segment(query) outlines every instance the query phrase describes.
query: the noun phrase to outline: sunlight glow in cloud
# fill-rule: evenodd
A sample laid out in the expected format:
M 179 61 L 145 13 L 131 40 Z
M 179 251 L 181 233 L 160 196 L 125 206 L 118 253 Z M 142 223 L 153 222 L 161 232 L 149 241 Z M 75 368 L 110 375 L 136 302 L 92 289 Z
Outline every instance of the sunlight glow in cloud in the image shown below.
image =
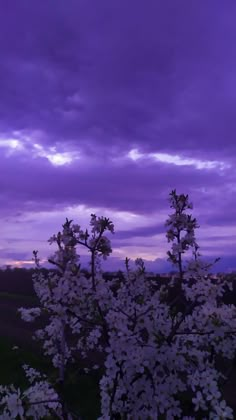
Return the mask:
M 51 147 L 47 150 L 44 149 L 43 146 L 37 143 L 34 143 L 33 146 L 37 156 L 44 157 L 48 159 L 53 165 L 58 166 L 69 164 L 73 162 L 74 160 L 80 158 L 77 156 L 79 155 L 72 152 L 58 152 L 55 147 Z
M 127 156 L 134 161 L 141 159 L 153 159 L 162 162 L 172 164 L 179 166 L 183 166 L 188 165 L 194 166 L 198 169 L 212 169 L 217 168 L 221 170 L 226 169 L 230 169 L 231 165 L 221 161 L 211 161 L 189 158 L 184 158 L 178 155 L 173 155 L 166 153 L 151 153 L 147 154 L 141 153 L 136 149 L 132 149 Z
M 24 135 L 22 139 L 0 139 L 0 148 L 4 148 L 7 152 L 7 156 L 9 156 L 16 152 L 22 152 L 26 153 L 31 152 L 33 147 L 33 155 L 35 156 L 44 157 L 48 159 L 52 164 L 56 166 L 60 166 L 72 163 L 74 160 L 79 158 L 78 153 L 74 152 L 61 152 L 57 151 L 55 147 L 50 147 L 46 149 L 39 143 L 32 143 L 32 138 Z M 25 149 L 25 144 L 27 146 Z
M 0 139 L 0 148 L 1 148 L 7 149 L 7 155 L 9 155 L 15 152 L 16 151 L 23 150 L 24 148 L 23 144 L 20 140 L 16 139 Z
M 13 261 L 9 261 L 6 263 L 14 267 L 22 267 L 26 265 L 33 265 L 35 264 L 34 261 L 26 260 L 14 260 L 16 261 L 11 260 Z
M 5 266 L 9 265 L 13 267 L 20 268 L 27 268 L 27 266 L 31 266 L 33 267 L 31 268 L 35 268 L 35 262 L 32 260 L 8 260 L 5 264 Z M 47 263 L 47 259 L 42 259 L 44 258 L 40 259 L 40 264 L 43 264 Z M 28 267 L 30 268 L 32 267 Z

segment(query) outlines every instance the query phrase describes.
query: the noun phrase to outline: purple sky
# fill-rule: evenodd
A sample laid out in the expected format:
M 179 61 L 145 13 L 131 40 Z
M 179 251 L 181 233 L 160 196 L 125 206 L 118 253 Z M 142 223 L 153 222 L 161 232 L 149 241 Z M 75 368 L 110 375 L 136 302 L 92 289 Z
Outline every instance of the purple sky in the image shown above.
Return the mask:
M 235 224 L 236 186 L 236 55 L 235 51 L 236 33 L 235 17 L 236 3 L 232 0 L 225 2 L 215 0 L 200 2 L 166 0 L 162 2 L 155 0 L 122 0 L 116 1 L 66 0 L 28 1 L 2 0 L 0 18 L 0 93 L 0 204 L 1 220 L 0 265 L 31 261 L 32 249 L 38 249 L 43 260 L 54 250 L 46 242 L 50 236 L 59 230 L 66 217 L 72 218 L 84 228 L 89 225 L 90 213 L 109 217 L 115 224 L 115 235 L 110 235 L 114 252 L 103 268 L 123 268 L 122 261 L 127 256 L 131 258 L 142 257 L 150 270 L 167 271 L 166 252 L 170 247 L 165 237 L 164 223 L 171 211 L 167 199 L 171 190 L 176 188 L 177 193 L 188 193 L 194 205 L 193 213 L 201 226 L 196 233 L 202 254 L 209 258 L 222 257 L 216 271 L 236 270 L 236 228 Z

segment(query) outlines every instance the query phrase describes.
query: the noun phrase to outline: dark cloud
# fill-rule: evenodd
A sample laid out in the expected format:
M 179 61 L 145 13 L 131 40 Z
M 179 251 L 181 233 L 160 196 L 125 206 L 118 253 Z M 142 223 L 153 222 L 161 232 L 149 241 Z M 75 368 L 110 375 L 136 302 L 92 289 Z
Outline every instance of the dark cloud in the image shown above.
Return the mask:
M 213 217 L 211 217 L 207 218 L 205 223 L 209 225 L 215 226 L 217 230 L 218 225 L 219 226 L 230 226 L 235 227 L 236 225 L 235 209 L 229 209 L 226 214 L 225 212 L 214 214 Z
M 177 4 L 171 1 L 163 3 L 138 1 L 111 3 L 107 0 L 96 6 L 90 1 L 52 2 L 37 2 L 24 1 L 12 7 L 4 0 L 0 15 L 1 35 L 0 45 L 2 57 L 0 71 L 1 98 L 0 103 L 2 131 L 10 133 L 14 130 L 24 130 L 29 133 L 35 130 L 42 130 L 42 142 L 49 144 L 61 143 L 76 147 L 82 147 L 90 152 L 109 148 L 114 152 L 136 146 L 150 151 L 157 150 L 193 153 L 203 156 L 203 148 L 209 155 L 222 153 L 229 156 L 235 148 L 234 134 L 236 126 L 233 111 L 235 103 L 235 57 L 232 51 L 235 34 L 233 15 L 235 5 L 228 3 L 223 6 L 209 1 L 195 5 L 186 1 Z
M 131 238 L 136 237 L 149 237 L 158 234 L 163 234 L 165 231 L 164 224 L 154 224 L 154 225 L 146 227 L 141 227 L 130 230 L 123 231 L 121 230 L 118 231 L 115 236 L 115 240 L 122 240 Z
M 158 212 L 170 213 L 167 200 L 169 192 L 175 187 L 178 192 L 188 193 L 194 204 L 194 212 L 203 228 L 230 226 L 234 229 L 236 128 L 234 111 L 236 103 L 236 58 L 234 51 L 236 29 L 234 16 L 236 7 L 232 1 L 223 3 L 210 0 L 195 4 L 186 0 L 177 3 L 170 0 L 164 2 L 137 0 L 113 2 L 102 0 L 95 4 L 90 0 L 50 1 L 33 2 L 29 0 L 2 0 L 0 18 L 1 33 L 0 42 L 0 143 L 7 139 L 21 139 L 25 149 L 6 157 L 6 149 L 0 148 L 0 197 L 1 221 L 6 223 L 14 217 L 19 223 L 24 212 L 50 211 L 80 204 L 92 207 L 103 207 L 112 211 L 129 211 L 151 217 Z M 125 154 L 135 148 L 146 153 L 164 153 L 205 161 L 221 161 L 232 166 L 227 169 L 197 169 L 193 166 L 177 166 L 173 164 L 156 162 L 146 157 L 135 162 L 125 158 Z M 83 157 L 67 166 L 54 167 L 45 157 L 36 157 L 33 151 L 33 143 L 41 144 L 48 153 L 79 152 Z M 164 232 L 164 228 L 154 220 L 151 227 L 138 227 L 117 232 L 117 243 L 136 237 L 148 238 L 151 234 Z M 28 225 L 33 227 L 36 223 L 32 218 Z

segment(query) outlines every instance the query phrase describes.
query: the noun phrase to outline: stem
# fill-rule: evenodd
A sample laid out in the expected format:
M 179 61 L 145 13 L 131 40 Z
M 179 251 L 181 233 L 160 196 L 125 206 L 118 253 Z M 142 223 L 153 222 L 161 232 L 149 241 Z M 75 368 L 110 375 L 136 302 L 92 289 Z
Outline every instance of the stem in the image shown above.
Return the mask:
M 91 251 L 91 268 L 92 282 L 92 286 L 94 291 L 96 290 L 95 279 L 95 254 L 96 252 L 93 248 Z
M 181 283 L 182 285 L 183 277 L 182 258 L 182 254 L 179 250 L 178 254 L 179 258 L 178 259 L 178 265 L 180 277 Z M 177 242 L 179 246 L 181 243 L 180 234 L 180 230 L 181 229 L 177 228 L 178 231 L 177 236 Z

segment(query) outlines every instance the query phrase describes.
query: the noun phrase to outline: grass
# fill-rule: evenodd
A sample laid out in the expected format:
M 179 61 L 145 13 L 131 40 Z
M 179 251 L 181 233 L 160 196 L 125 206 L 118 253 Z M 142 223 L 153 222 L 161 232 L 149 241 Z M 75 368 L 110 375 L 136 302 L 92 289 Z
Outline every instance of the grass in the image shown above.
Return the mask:
M 8 385 L 13 383 L 17 386 L 21 386 L 25 387 L 27 383 L 25 380 L 24 372 L 21 364 L 28 364 L 37 369 L 41 371 L 46 371 L 49 365 L 48 361 L 44 360 L 41 355 L 31 351 L 26 348 L 19 347 L 16 351 L 12 347 L 16 345 L 15 341 L 13 345 L 13 342 L 9 338 L 1 337 L 0 340 L 0 358 L 1 362 L 0 367 L 0 376 L 2 385 Z
M 27 295 L 23 295 L 15 294 L 7 292 L 0 292 L 0 299 L 2 300 L 9 299 L 9 300 L 18 302 L 22 304 L 22 300 L 23 302 L 27 302 L 29 304 L 37 304 L 38 302 L 38 298 L 36 297 L 31 296 Z

